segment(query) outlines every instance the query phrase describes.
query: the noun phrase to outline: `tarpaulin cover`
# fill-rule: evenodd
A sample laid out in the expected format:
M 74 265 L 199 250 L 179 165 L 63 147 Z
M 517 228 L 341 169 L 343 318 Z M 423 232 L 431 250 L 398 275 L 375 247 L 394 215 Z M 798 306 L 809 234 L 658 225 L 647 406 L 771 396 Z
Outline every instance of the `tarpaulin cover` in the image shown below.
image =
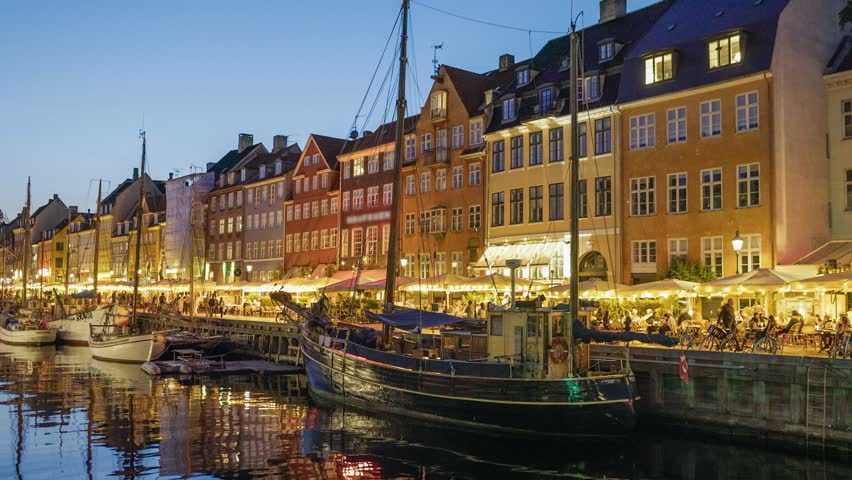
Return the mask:
M 575 337 L 586 343 L 593 341 L 597 342 L 638 341 L 644 343 L 651 343 L 671 347 L 678 344 L 679 339 L 664 335 L 622 331 L 617 332 L 592 330 L 586 327 L 578 320 L 574 320 L 573 332 Z
M 403 310 L 398 310 L 390 314 L 379 314 L 367 311 L 366 316 L 372 320 L 386 324 L 392 327 L 408 331 L 413 331 L 444 326 L 462 322 L 468 319 L 441 313 L 424 311 L 413 309 L 407 309 Z

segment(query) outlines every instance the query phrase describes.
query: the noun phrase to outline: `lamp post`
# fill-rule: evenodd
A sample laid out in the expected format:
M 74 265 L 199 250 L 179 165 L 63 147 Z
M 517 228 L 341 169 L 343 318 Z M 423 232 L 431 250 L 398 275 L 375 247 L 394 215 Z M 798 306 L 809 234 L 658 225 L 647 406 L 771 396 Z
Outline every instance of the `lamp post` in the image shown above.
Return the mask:
M 740 236 L 738 229 L 737 229 L 734 237 L 731 242 L 733 250 L 736 254 L 736 274 L 740 273 L 739 269 L 740 255 L 744 242 L 744 241 Z
M 252 269 L 253 271 L 253 266 L 250 264 L 246 266 L 247 276 L 247 281 L 251 281 L 252 280 L 251 275 Z

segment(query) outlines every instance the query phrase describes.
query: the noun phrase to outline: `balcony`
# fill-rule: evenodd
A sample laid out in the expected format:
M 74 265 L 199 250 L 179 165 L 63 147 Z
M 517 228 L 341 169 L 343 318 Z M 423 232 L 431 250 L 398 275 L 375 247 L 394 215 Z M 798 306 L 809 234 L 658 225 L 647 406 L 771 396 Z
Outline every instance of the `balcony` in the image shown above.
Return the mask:
M 438 122 L 446 120 L 447 116 L 447 108 L 431 108 L 431 120 L 434 122 Z
M 450 161 L 449 156 L 449 149 L 446 147 L 438 147 L 438 148 L 424 152 L 423 155 L 423 166 L 442 165 L 448 165 Z

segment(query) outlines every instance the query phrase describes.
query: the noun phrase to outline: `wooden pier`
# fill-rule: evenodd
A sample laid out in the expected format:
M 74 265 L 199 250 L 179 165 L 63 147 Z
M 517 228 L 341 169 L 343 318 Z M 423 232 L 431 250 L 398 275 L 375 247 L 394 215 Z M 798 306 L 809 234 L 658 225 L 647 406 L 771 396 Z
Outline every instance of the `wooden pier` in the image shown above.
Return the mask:
M 247 353 L 271 362 L 296 364 L 299 360 L 299 325 L 291 323 L 277 323 L 269 321 L 219 318 L 196 318 L 192 323 L 185 319 L 173 318 L 165 318 L 141 313 L 140 317 L 145 324 L 145 330 L 158 330 L 177 329 L 191 331 L 198 334 L 209 335 L 221 335 L 238 344 L 243 353 Z

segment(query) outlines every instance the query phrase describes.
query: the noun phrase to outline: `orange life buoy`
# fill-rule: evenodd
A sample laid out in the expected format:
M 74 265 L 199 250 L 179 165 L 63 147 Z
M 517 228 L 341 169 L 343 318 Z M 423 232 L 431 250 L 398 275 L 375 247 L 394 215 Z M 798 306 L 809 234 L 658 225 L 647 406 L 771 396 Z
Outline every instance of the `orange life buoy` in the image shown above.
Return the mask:
M 569 351 L 568 343 L 564 337 L 555 337 L 551 340 L 549 357 L 552 363 L 560 364 L 565 362 L 567 359 Z

